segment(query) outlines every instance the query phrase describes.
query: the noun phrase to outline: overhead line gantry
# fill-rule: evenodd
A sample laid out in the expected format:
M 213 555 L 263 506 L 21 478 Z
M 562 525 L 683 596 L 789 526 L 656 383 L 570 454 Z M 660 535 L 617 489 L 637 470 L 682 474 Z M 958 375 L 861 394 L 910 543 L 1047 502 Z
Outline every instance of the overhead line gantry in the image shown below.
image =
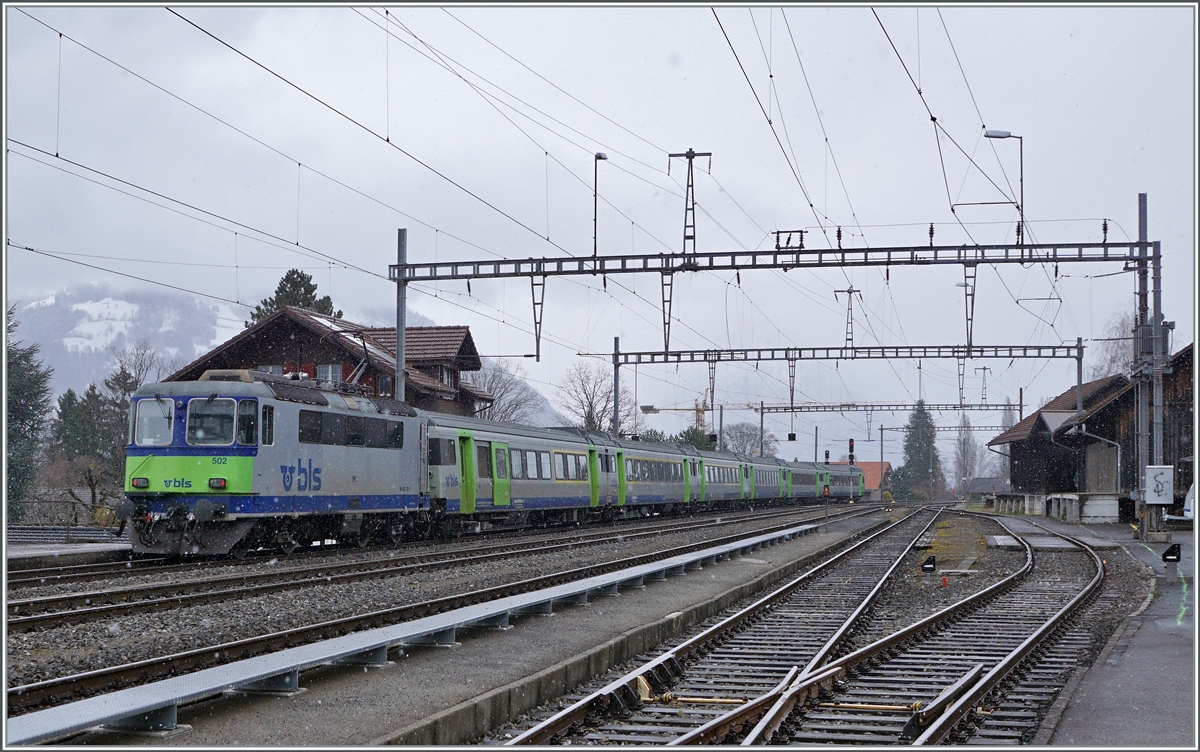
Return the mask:
M 590 276 L 637 273 L 659 273 L 663 279 L 663 312 L 671 310 L 672 278 L 675 273 L 736 271 L 757 269 L 779 270 L 860 267 L 923 266 L 963 265 L 967 310 L 967 345 L 972 343 L 975 268 L 980 264 L 1120 262 L 1133 266 L 1160 252 L 1159 241 L 1068 243 L 890 247 L 851 249 L 805 249 L 800 231 L 778 231 L 775 249 L 758 251 L 697 252 L 487 260 L 389 265 L 389 279 L 402 285 L 417 282 L 530 278 L 534 317 L 535 355 L 540 361 L 540 339 L 546 277 L 557 276 Z M 669 351 L 669 328 L 664 326 L 664 352 Z

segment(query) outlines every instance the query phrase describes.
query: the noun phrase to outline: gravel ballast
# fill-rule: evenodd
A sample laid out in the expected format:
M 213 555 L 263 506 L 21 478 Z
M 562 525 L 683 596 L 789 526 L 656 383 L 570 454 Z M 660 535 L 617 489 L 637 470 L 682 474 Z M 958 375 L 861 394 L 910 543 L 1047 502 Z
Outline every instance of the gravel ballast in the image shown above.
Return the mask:
M 466 566 L 449 565 L 435 570 L 352 583 L 334 584 L 211 604 L 116 617 L 107 621 L 9 634 L 6 647 L 8 688 L 221 644 L 339 618 L 456 595 L 560 571 L 641 555 L 676 546 L 701 543 L 716 537 L 742 533 L 749 536 L 760 532 L 762 522 L 747 522 L 695 530 L 495 560 Z

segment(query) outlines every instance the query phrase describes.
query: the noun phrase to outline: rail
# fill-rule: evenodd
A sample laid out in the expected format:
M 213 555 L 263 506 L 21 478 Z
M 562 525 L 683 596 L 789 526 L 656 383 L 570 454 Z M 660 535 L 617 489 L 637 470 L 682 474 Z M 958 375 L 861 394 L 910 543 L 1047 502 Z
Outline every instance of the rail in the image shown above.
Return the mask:
M 555 605 L 583 603 L 596 594 L 615 594 L 622 587 L 640 586 L 647 580 L 659 580 L 793 539 L 818 529 L 820 525 L 810 524 L 752 537 L 557 586 L 503 598 L 384 627 L 376 628 L 230 663 L 9 718 L 7 722 L 7 743 L 15 745 L 34 744 L 60 739 L 97 726 L 114 723 L 126 728 L 139 726 L 154 728 L 174 727 L 177 705 L 240 689 L 286 688 L 297 686 L 299 671 L 332 662 L 385 663 L 387 650 L 395 646 L 454 643 L 456 630 L 464 628 L 506 626 L 513 615 L 552 612 Z M 10 709 L 23 692 L 34 690 L 37 684 L 8 690 Z

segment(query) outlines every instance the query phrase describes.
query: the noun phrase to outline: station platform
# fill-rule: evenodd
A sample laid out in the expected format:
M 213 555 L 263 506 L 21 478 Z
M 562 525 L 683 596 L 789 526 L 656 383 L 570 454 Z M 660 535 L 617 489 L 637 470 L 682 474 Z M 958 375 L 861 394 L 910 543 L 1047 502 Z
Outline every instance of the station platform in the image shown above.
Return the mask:
M 1192 530 L 1172 531 L 1172 542 L 1182 546 L 1176 576 L 1172 577 L 1161 557 L 1170 544 L 1138 542 L 1130 525 L 1121 523 L 1071 524 L 1047 518 L 1013 516 L 1011 526 L 1019 535 L 1038 529 L 1022 522 L 1027 519 L 1074 537 L 1119 545 L 1154 572 L 1155 582 L 1150 594 L 1118 628 L 1090 668 L 1075 675 L 1052 708 L 1034 744 L 1088 748 L 1113 747 L 1198 748 L 1195 723 L 1196 680 L 1194 571 L 1195 567 L 1194 535 Z
M 132 554 L 131 543 L 39 543 L 37 544 L 8 544 L 5 551 L 7 571 L 16 571 L 48 567 L 65 566 L 122 561 L 130 558 Z

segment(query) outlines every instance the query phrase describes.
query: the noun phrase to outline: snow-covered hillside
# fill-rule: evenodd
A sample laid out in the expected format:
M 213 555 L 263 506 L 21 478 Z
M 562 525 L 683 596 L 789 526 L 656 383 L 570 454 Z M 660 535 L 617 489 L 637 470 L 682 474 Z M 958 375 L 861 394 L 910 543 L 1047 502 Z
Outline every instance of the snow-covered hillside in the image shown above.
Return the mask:
M 112 350 L 121 350 L 144 338 L 170 362 L 181 367 L 242 331 L 249 314 L 246 309 L 173 291 L 117 291 L 99 284 L 65 290 L 31 303 L 17 301 L 16 319 L 19 323 L 15 338 L 26 343 L 39 343 L 44 362 L 54 369 L 51 385 L 55 398 L 69 388 L 81 393 L 91 383 L 100 384 L 115 368 Z M 544 398 L 539 406 L 540 425 L 564 425 L 565 421 Z M 369 325 L 385 325 L 391 314 L 387 312 L 367 313 L 362 322 Z M 408 313 L 409 326 L 430 326 L 436 323 L 410 309 Z

